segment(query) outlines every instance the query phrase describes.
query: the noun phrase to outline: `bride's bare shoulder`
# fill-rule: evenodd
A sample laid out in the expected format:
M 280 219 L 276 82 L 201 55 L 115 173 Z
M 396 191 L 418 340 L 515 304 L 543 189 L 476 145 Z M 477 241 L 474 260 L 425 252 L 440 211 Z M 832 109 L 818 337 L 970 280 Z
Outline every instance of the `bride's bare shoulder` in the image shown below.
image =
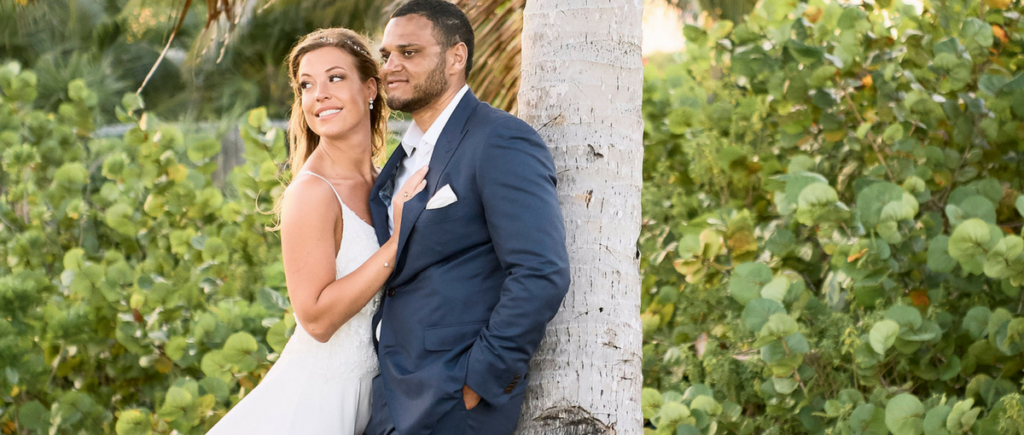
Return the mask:
M 311 175 L 304 175 L 300 174 L 289 184 L 282 198 L 281 220 L 282 232 L 290 228 L 299 229 L 311 225 L 317 226 L 331 224 L 341 217 L 341 212 L 335 192 L 326 181 Z

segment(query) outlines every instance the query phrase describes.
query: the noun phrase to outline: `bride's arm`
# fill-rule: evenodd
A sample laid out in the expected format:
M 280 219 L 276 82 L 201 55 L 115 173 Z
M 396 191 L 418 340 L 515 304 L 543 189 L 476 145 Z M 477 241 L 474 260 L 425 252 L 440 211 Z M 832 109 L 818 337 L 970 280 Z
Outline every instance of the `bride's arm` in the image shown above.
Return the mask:
M 281 220 L 282 253 L 289 296 L 297 318 L 307 332 L 317 341 L 326 342 L 344 324 L 368 303 L 392 273 L 396 255 L 402 205 L 397 199 L 402 194 L 395 194 L 395 234 L 361 266 L 341 279 L 336 279 L 336 253 L 334 249 L 334 231 L 336 220 L 341 218 L 341 211 L 332 190 L 318 179 L 306 178 L 296 181 L 285 196 Z M 411 192 L 410 197 L 424 188 L 426 171 L 422 170 L 414 175 L 403 189 Z

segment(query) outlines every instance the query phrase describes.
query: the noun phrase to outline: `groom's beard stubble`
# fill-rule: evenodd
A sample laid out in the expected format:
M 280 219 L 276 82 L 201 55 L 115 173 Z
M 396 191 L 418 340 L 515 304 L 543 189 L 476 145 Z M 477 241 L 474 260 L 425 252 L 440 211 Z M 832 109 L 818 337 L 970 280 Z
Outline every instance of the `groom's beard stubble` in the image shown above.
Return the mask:
M 439 60 L 434 69 L 432 69 L 424 82 L 413 86 L 413 95 L 405 100 L 388 96 L 387 104 L 391 110 L 396 110 L 411 113 L 423 108 L 441 97 L 447 89 L 449 85 L 445 72 L 444 63 L 443 55 Z

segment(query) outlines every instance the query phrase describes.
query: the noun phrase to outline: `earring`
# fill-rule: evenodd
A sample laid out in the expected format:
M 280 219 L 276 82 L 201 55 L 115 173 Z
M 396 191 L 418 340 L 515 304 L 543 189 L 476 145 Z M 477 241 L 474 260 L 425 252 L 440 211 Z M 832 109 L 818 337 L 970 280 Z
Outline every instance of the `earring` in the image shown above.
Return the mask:
M 373 100 L 370 100 L 369 105 L 369 109 L 372 110 L 373 110 L 374 106 L 374 104 Z

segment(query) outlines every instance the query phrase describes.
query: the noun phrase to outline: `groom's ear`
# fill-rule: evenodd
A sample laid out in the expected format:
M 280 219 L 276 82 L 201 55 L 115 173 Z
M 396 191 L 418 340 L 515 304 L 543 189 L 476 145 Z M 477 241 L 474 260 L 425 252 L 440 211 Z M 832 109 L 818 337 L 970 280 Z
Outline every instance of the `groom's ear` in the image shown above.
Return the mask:
M 466 74 L 467 61 L 468 57 L 468 49 L 465 43 L 459 42 L 448 49 L 446 56 L 448 71 L 445 71 L 450 75 L 458 75 L 465 79 L 468 79 L 468 74 Z

